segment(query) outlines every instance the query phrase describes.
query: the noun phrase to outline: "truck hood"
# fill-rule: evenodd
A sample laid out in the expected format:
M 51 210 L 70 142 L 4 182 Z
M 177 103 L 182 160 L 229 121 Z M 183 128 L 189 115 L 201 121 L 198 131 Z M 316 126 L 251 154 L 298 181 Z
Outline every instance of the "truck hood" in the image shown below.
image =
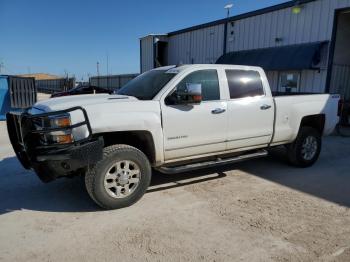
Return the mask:
M 153 100 L 138 100 L 137 98 L 123 95 L 96 94 L 94 95 L 79 95 L 67 97 L 59 97 L 36 103 L 30 111 L 30 113 L 34 115 L 46 112 L 51 112 L 69 109 L 75 107 L 82 107 L 86 112 L 93 134 L 109 132 L 126 131 L 135 130 L 139 131 L 141 130 L 150 132 L 152 136 L 161 138 L 162 136 L 160 105 L 159 101 Z
M 83 108 L 90 105 L 94 105 L 110 103 L 129 102 L 134 102 L 139 100 L 134 97 L 126 96 L 122 95 L 98 94 L 92 94 L 90 95 L 78 95 L 61 97 L 53 98 L 43 101 L 36 103 L 33 107 L 33 109 L 46 112 L 62 110 L 71 108 L 79 106 Z

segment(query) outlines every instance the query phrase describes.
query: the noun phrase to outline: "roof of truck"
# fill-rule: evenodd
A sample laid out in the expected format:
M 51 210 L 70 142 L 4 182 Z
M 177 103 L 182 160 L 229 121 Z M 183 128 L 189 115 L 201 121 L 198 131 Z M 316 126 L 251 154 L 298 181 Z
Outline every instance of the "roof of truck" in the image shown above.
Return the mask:
M 175 65 L 160 67 L 153 69 L 154 70 L 167 70 L 176 72 L 180 72 L 190 68 L 203 69 L 228 69 L 232 68 L 233 69 L 252 70 L 262 70 L 262 68 L 260 67 L 252 66 L 236 65 L 216 64 L 185 64 L 181 65 Z

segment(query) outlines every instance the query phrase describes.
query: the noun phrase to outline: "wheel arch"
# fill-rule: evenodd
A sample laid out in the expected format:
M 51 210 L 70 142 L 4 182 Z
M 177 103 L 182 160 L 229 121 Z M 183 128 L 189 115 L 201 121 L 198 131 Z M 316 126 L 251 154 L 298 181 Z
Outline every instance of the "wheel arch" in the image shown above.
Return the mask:
M 96 134 L 96 136 L 103 137 L 104 141 L 104 146 L 106 147 L 117 144 L 124 144 L 135 147 L 141 151 L 145 154 L 152 165 L 156 164 L 156 150 L 153 136 L 151 132 L 144 130 L 139 130 L 135 131 L 123 131 L 107 132 Z
M 314 115 L 310 115 L 302 117 L 299 128 L 299 132 L 300 132 L 301 128 L 306 126 L 311 127 L 315 129 L 320 132 L 321 136 L 322 135 L 324 130 L 326 119 L 326 118 L 325 114 L 316 114 Z

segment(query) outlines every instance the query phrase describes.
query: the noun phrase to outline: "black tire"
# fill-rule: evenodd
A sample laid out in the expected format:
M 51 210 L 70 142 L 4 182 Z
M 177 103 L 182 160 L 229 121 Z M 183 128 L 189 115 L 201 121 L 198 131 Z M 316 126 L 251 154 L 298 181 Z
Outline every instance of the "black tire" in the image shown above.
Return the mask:
M 94 166 L 90 167 L 85 176 L 85 183 L 87 191 L 91 198 L 100 206 L 105 209 L 116 209 L 130 206 L 138 201 L 145 193 L 150 183 L 152 174 L 151 166 L 147 157 L 139 150 L 133 147 L 126 145 L 113 145 L 108 147 L 104 148 L 103 159 L 96 163 Z M 131 161 L 137 164 L 140 170 L 140 174 L 139 183 L 135 190 L 129 195 L 122 198 L 115 198 L 110 195 L 104 185 L 106 174 L 113 164 L 119 161 L 125 161 L 123 160 Z
M 317 160 L 321 151 L 322 143 L 322 138 L 320 132 L 314 128 L 305 126 L 300 129 L 297 137 L 293 143 L 287 146 L 287 154 L 288 160 L 290 164 L 299 167 L 308 167 L 313 165 Z M 305 153 L 303 153 L 303 145 L 308 137 L 311 137 L 317 147 L 314 154 L 313 153 L 308 157 L 305 156 Z M 315 150 L 310 150 L 313 151 Z

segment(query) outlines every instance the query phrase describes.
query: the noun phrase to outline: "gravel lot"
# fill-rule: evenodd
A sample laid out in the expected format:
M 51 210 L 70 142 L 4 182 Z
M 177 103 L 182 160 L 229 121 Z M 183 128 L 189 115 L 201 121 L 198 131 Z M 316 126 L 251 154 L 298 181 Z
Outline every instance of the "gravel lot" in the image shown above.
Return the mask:
M 350 261 L 350 138 L 330 137 L 325 139 L 320 161 L 314 167 L 307 169 L 298 169 L 285 165 L 282 150 L 275 150 L 269 158 L 250 161 L 223 168 L 170 176 L 155 173 L 148 193 L 134 206 L 116 211 L 102 211 L 91 202 L 85 191 L 83 181 L 79 178 L 58 180 L 49 184 L 42 184 L 31 171 L 24 170 L 16 159 L 8 141 L 4 123 L 0 121 L 0 261 L 160 261 Z

